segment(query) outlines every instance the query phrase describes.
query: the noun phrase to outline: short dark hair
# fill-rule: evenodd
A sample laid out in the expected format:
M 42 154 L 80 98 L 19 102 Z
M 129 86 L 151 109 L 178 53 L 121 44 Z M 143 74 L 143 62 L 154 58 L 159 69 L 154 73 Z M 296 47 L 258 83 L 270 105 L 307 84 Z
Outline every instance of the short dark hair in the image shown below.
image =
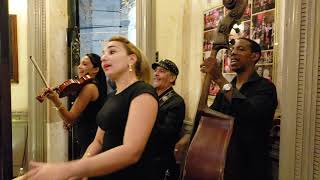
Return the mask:
M 250 46 L 251 52 L 258 53 L 259 55 L 259 57 L 255 63 L 257 63 L 259 60 L 261 56 L 261 48 L 259 44 L 253 40 L 249 39 L 250 38 L 241 37 L 237 39 L 240 39 L 245 40 L 249 42 L 250 44 Z

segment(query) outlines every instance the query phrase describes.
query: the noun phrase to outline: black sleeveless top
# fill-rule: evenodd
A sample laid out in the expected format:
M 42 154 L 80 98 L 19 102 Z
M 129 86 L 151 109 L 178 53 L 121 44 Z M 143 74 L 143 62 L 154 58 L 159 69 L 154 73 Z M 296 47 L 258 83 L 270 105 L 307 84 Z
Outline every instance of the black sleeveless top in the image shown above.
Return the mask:
M 152 86 L 142 81 L 137 81 L 124 90 L 118 94 L 113 93 L 109 95 L 108 100 L 99 112 L 97 118 L 98 125 L 101 129 L 105 131 L 103 143 L 103 152 L 113 148 L 123 144 L 123 138 L 129 110 L 131 101 L 136 97 L 144 93 L 148 93 L 155 97 L 158 100 L 157 94 Z M 153 152 L 157 147 L 156 143 L 152 142 L 153 137 L 151 135 L 148 142 L 139 162 L 126 168 L 108 175 L 99 178 L 102 179 L 122 180 L 129 179 L 146 180 L 153 179 L 150 176 L 151 171 L 149 171 L 151 162 L 153 157 Z
M 90 82 L 95 85 L 99 90 L 99 96 L 97 100 L 89 102 L 89 103 L 84 110 L 80 115 L 76 121 L 74 126 L 75 130 L 75 137 L 79 144 L 80 148 L 80 156 L 81 158 L 84 152 L 85 152 L 87 148 L 92 142 L 95 136 L 97 130 L 96 115 L 103 105 L 106 99 L 107 98 L 105 93 L 101 92 L 97 82 L 95 81 Z

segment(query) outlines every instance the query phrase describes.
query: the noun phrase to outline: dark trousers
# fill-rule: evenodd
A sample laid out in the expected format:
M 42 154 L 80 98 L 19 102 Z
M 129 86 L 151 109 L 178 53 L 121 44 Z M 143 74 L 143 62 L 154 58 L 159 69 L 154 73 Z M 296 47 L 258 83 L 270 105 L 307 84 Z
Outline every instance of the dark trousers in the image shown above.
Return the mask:
M 161 160 L 157 159 L 159 160 L 154 160 L 154 166 L 157 168 L 154 168 L 154 174 L 157 174 L 157 178 L 153 180 L 179 180 L 180 172 L 180 166 L 173 161 L 165 160 Z
M 270 180 L 272 179 L 271 166 L 271 159 L 269 158 L 267 153 L 264 153 L 260 151 L 251 151 L 250 153 L 247 151 L 243 151 L 243 149 L 239 148 L 238 149 L 234 148 L 238 151 L 234 151 L 229 149 L 229 153 L 227 155 L 226 163 L 224 173 L 224 180 Z

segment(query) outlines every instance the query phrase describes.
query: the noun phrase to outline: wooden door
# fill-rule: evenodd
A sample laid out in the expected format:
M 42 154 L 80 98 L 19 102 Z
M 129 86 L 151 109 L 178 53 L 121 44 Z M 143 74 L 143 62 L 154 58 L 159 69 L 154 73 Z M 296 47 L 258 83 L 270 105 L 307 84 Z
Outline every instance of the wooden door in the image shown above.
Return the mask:
M 0 33 L 0 148 L 0 179 L 6 180 L 8 179 L 12 179 L 12 134 L 11 113 L 11 103 L 10 82 L 9 59 L 9 32 L 8 21 L 9 17 L 8 12 L 8 0 L 0 0 L 0 20 L 1 24 Z

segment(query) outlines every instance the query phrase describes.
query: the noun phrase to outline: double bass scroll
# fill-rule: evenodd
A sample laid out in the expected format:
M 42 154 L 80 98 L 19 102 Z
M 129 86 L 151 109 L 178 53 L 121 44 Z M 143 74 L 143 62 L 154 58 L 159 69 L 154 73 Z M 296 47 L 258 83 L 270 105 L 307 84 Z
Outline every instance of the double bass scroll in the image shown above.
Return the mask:
M 219 180 L 223 179 L 226 155 L 227 149 L 230 139 L 232 133 L 234 120 L 233 117 L 226 115 L 210 109 L 207 105 L 209 87 L 211 79 L 208 73 L 205 76 L 202 86 L 201 94 L 194 122 L 193 129 L 191 136 L 191 142 L 188 149 L 183 172 L 182 180 Z M 213 48 L 210 55 L 210 59 L 216 61 L 217 52 L 222 49 L 230 49 L 229 35 L 233 27 L 233 25 L 237 23 L 243 14 L 247 6 L 248 0 L 223 0 L 223 5 L 231 11 L 220 21 L 215 35 L 213 41 Z

